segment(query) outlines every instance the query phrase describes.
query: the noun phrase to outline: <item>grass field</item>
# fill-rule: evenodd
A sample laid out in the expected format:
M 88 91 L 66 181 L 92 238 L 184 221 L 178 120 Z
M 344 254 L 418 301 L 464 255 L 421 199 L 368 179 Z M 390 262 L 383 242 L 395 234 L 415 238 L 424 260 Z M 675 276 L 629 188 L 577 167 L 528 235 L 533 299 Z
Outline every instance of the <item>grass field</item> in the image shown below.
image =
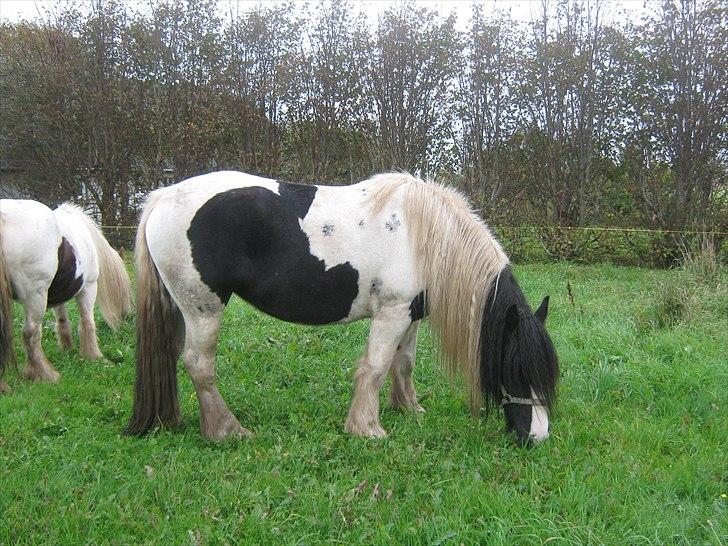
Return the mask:
M 546 542 L 608 544 L 728 544 L 728 303 L 725 271 L 710 283 L 695 282 L 683 272 L 560 264 L 517 267 L 517 273 L 532 304 L 551 293 L 549 325 L 562 365 L 559 405 L 552 419 L 552 437 L 533 449 L 515 446 L 502 432 L 503 422 L 497 414 L 486 421 L 470 419 L 463 392 L 440 374 L 426 327 L 421 334 L 415 381 L 426 415 L 402 414 L 383 408 L 382 423 L 391 435 L 380 442 L 349 437 L 342 430 L 350 399 L 352 368 L 366 337 L 367 323 L 311 329 L 275 321 L 234 300 L 226 313 L 218 360 L 219 389 L 242 424 L 257 433 L 253 440 L 215 445 L 200 438 L 197 404 L 189 378 L 179 373 L 185 425 L 178 431 L 159 431 L 141 440 L 120 435 L 132 406 L 133 331 L 130 319 L 116 335 L 100 324 L 100 347 L 111 360 L 91 363 L 56 348 L 49 312 L 43 347 L 62 375 L 60 385 L 27 384 L 12 369 L 5 375 L 13 393 L 0 397 L 0 544 L 44 544 L 152 542 L 162 544 L 279 543 L 536 544 Z M 384 408 L 388 383 L 380 396 Z

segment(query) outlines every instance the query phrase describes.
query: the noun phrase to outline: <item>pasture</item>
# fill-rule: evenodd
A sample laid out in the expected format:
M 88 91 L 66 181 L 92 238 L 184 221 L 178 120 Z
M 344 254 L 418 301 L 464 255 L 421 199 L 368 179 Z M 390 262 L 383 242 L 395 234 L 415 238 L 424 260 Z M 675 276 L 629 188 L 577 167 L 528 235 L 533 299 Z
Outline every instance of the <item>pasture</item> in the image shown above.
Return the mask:
M 108 361 L 91 362 L 57 349 L 48 312 L 42 344 L 62 376 L 59 385 L 28 384 L 11 368 L 4 377 L 14 390 L 0 400 L 0 544 L 33 543 L 381 543 L 475 544 L 537 543 L 728 544 L 728 273 L 704 281 L 684 271 L 553 264 L 520 266 L 515 271 L 532 306 L 551 294 L 548 327 L 560 357 L 562 377 L 550 439 L 532 449 L 516 446 L 502 433 L 503 421 L 499 414 L 482 421 L 470 418 L 466 395 L 439 371 L 426 323 L 419 337 L 415 382 L 425 414 L 398 413 L 386 408 L 387 383 L 381 394 L 383 425 L 391 435 L 383 440 L 362 440 L 342 432 L 351 395 L 351 375 L 367 334 L 367 321 L 318 329 L 277 322 L 235 299 L 226 310 L 218 355 L 219 389 L 242 424 L 257 434 L 253 440 L 213 444 L 200 437 L 197 402 L 187 374 L 179 373 L 184 422 L 182 429 L 156 431 L 144 439 L 121 436 L 132 404 L 134 340 L 133 321 L 128 318 L 116 335 L 99 322 L 99 344 Z M 16 351 L 20 357 L 20 307 L 16 305 Z M 69 306 L 76 325 L 76 306 Z

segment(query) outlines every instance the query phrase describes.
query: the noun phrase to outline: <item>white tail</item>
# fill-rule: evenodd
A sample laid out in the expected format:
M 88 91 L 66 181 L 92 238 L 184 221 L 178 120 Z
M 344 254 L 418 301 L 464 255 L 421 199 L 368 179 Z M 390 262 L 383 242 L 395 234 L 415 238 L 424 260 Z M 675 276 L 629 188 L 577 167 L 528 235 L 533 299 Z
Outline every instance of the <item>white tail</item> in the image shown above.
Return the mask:
M 130 314 L 132 309 L 130 281 L 124 264 L 120 256 L 108 243 L 97 224 L 81 208 L 65 202 L 59 208 L 73 215 L 86 227 L 92 238 L 97 253 L 99 264 L 98 295 L 99 307 L 104 320 L 115 331 L 124 315 Z

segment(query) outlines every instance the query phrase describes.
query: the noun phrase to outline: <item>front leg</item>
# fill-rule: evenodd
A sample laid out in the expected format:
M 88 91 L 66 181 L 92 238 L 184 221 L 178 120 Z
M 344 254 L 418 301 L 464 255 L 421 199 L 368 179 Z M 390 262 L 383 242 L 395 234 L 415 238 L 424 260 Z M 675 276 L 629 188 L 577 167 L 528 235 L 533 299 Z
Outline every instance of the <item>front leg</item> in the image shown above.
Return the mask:
M 358 368 L 354 376 L 354 394 L 345 427 L 346 431 L 357 436 L 377 438 L 387 436 L 386 432 L 381 426 L 379 416 L 379 392 L 401 340 L 411 323 L 408 303 L 382 308 L 372 319 L 365 353 L 358 363 Z

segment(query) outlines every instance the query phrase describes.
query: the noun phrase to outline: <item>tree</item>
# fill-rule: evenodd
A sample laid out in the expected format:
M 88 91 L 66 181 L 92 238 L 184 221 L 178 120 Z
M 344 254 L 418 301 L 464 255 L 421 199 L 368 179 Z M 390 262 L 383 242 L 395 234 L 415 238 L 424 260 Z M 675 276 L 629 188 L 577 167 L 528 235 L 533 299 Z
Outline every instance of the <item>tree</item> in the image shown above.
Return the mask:
M 280 167 L 280 149 L 283 136 L 282 126 L 286 105 L 293 99 L 292 86 L 294 63 L 298 58 L 301 36 L 301 23 L 291 2 L 270 7 L 260 6 L 248 12 L 231 14 L 231 21 L 224 34 L 226 46 L 225 93 L 238 108 L 230 113 L 231 117 L 228 121 L 234 129 L 231 133 L 232 141 L 239 151 L 236 164 L 252 172 L 275 175 Z
M 424 174 L 436 172 L 441 166 L 452 166 L 452 160 L 444 138 L 450 133 L 449 123 L 452 112 L 451 88 L 458 66 L 460 44 L 453 13 L 443 21 L 439 21 L 436 13 L 425 8 L 418 8 L 408 1 L 387 10 L 380 17 L 376 34 L 367 90 L 374 96 L 380 141 L 380 169 L 403 169 Z
M 621 38 L 620 33 L 603 25 L 602 18 L 602 3 L 598 0 L 592 3 L 581 0 L 563 0 L 556 5 L 556 20 L 551 20 L 548 0 L 544 0 L 542 18 L 532 26 L 519 109 L 524 115 L 524 124 L 527 128 L 524 144 L 529 151 L 527 160 L 531 190 L 547 202 L 549 206 L 540 208 L 557 224 L 563 226 L 580 226 L 589 221 L 601 204 L 601 191 L 605 183 L 605 170 L 596 168 L 599 158 L 614 156 L 616 151 L 613 136 L 625 114 L 624 92 L 629 72 L 624 70 L 618 51 Z
M 513 152 L 509 147 L 509 141 L 517 130 L 515 87 L 518 77 L 517 55 L 519 50 L 519 38 L 515 24 L 507 15 L 500 14 L 497 18 L 485 19 L 482 4 L 474 4 L 470 26 L 465 43 L 464 69 L 458 74 L 456 92 L 458 129 L 455 133 L 463 173 L 468 191 L 484 206 L 492 204 L 500 198 L 506 182 L 507 163 Z
M 371 115 L 373 106 L 370 96 L 364 89 L 370 46 L 363 15 L 354 15 L 352 5 L 345 0 L 333 0 L 319 5 L 316 18 L 309 29 L 307 46 L 297 63 L 297 92 L 290 104 L 288 115 L 286 156 L 292 176 L 315 181 L 354 181 L 369 173 L 370 165 L 365 149 L 372 124 L 367 122 Z
M 634 107 L 630 143 L 631 171 L 640 183 L 639 194 L 649 225 L 679 229 L 717 222 L 726 223 L 726 203 L 716 195 L 716 191 L 727 184 L 726 170 L 728 135 L 728 9 L 724 3 L 711 0 L 664 0 L 658 10 L 639 27 L 634 41 L 640 54 L 636 61 L 637 79 L 633 95 Z M 669 173 L 660 166 L 667 165 Z

